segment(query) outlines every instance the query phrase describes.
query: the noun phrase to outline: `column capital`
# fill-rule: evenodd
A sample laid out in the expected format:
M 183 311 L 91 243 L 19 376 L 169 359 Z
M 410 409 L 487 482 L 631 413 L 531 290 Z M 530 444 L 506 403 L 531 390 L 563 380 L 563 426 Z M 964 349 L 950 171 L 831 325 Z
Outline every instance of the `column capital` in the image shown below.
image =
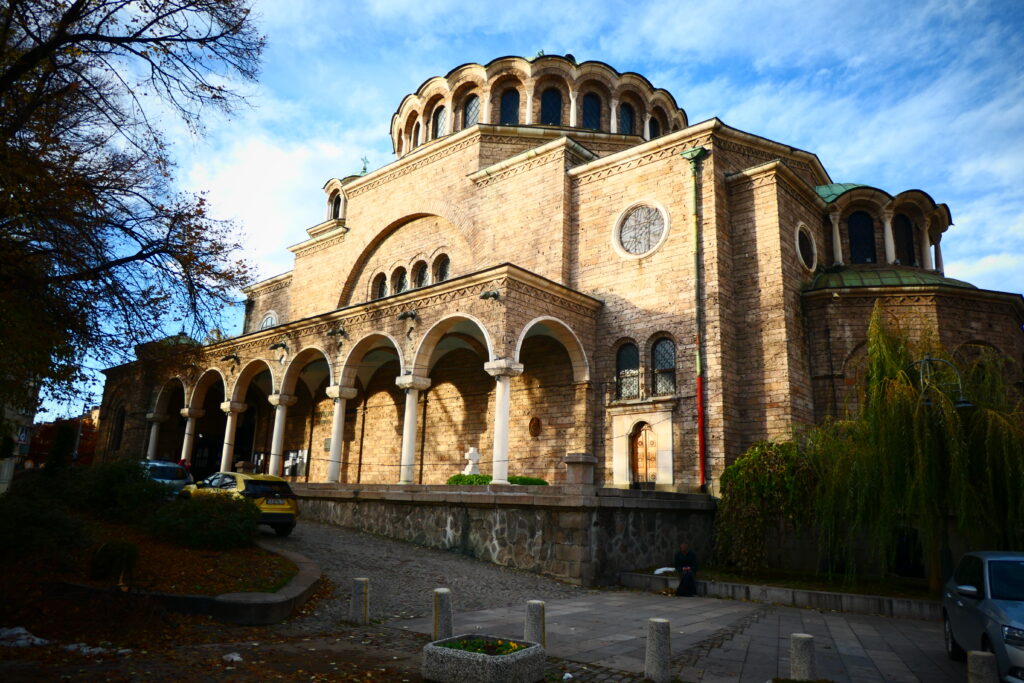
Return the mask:
M 187 418 L 202 418 L 205 414 L 205 410 L 196 408 L 183 408 L 180 412 L 181 416 Z
M 243 402 L 227 401 L 220 404 L 220 409 L 225 413 L 242 413 L 247 409 L 248 405 Z
M 521 375 L 524 371 L 524 365 L 509 359 L 499 359 L 484 364 L 484 370 L 493 377 L 510 376 L 508 377 Z
M 349 400 L 354 398 L 357 394 L 357 389 L 354 387 L 344 387 L 340 385 L 335 385 L 326 387 L 326 394 L 329 398 L 336 399 L 344 399 Z
M 268 396 L 268 401 L 271 405 L 289 407 L 294 405 L 298 400 L 296 396 L 293 396 L 279 393 L 277 394 L 272 394 Z
M 169 416 L 167 414 L 161 413 L 152 412 L 146 414 L 146 420 L 150 422 L 161 423 L 167 420 Z
M 414 375 L 403 375 L 396 378 L 395 382 L 398 387 L 402 389 L 406 389 L 423 390 L 428 389 L 431 385 L 431 378 Z

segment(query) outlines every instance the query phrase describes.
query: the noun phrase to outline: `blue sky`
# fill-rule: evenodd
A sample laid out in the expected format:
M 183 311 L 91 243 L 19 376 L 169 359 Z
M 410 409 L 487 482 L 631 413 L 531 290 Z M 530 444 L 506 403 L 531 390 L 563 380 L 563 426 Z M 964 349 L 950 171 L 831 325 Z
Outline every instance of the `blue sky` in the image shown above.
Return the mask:
M 734 127 L 816 153 L 834 181 L 872 184 L 893 193 L 917 187 L 950 206 L 955 224 L 942 239 L 946 274 L 989 289 L 1024 292 L 1024 2 L 916 1 L 829 2 L 720 0 L 661 2 L 472 2 L 448 0 L 261 0 L 255 4 L 268 44 L 261 82 L 252 90 L 252 106 L 229 120 L 210 120 L 205 138 L 195 138 L 169 123 L 179 162 L 179 178 L 186 189 L 207 191 L 216 216 L 237 221 L 248 253 L 264 278 L 292 269 L 292 257 L 285 248 L 306 238 L 305 229 L 323 220 L 325 198 L 320 188 L 327 179 L 358 172 L 364 155 L 373 170 L 393 160 L 388 125 L 401 99 L 427 79 L 468 61 L 484 63 L 501 55 L 574 54 L 577 60 L 603 60 L 620 71 L 637 71 L 672 93 L 693 123 L 715 116 Z M 226 332 L 238 333 L 240 319 L 236 314 Z

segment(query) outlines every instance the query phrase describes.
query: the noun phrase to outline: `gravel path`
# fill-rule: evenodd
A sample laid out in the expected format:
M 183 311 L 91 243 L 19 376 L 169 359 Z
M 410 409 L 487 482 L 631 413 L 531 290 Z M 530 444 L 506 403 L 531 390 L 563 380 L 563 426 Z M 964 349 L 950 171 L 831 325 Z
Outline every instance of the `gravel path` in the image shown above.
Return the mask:
M 333 598 L 324 601 L 310 614 L 290 620 L 274 628 L 283 634 L 302 633 L 321 633 L 337 629 L 347 617 L 352 578 L 366 577 L 370 579 L 370 618 L 385 620 L 422 617 L 432 613 L 434 587 L 449 587 L 452 591 L 455 612 L 471 611 L 523 604 L 530 599 L 549 600 L 580 597 L 590 591 L 539 575 L 498 566 L 451 552 L 428 548 L 315 522 L 301 521 L 289 537 L 282 539 L 263 537 L 269 544 L 300 553 L 319 563 L 325 575 L 335 584 L 336 590 Z

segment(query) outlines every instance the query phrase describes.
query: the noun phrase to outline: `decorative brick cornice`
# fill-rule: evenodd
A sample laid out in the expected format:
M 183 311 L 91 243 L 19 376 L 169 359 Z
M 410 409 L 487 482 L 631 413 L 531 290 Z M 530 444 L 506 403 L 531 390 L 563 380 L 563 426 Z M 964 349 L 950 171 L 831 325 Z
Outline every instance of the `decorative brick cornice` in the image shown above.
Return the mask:
M 346 196 L 351 199 L 397 179 L 463 150 L 479 142 L 479 135 L 471 135 L 459 140 L 455 140 L 435 151 L 419 158 L 406 158 L 408 161 L 391 170 L 373 176 L 365 182 L 359 181 L 346 187 Z
M 252 296 L 261 296 L 278 291 L 291 286 L 292 282 L 292 271 L 288 272 L 242 289 L 245 294 Z
M 290 249 L 297 257 L 311 254 L 337 245 L 345 241 L 346 231 L 342 233 L 328 237 L 312 240 L 290 247 Z
M 672 158 L 678 155 L 683 150 L 691 147 L 708 145 L 711 140 L 711 135 L 704 135 L 694 138 L 688 138 L 684 140 L 678 140 L 673 144 L 653 149 L 622 160 L 617 164 L 604 165 L 592 171 L 587 171 L 585 165 L 579 173 L 574 169 L 568 173 L 574 176 L 577 184 L 583 185 L 652 163 Z M 641 149 L 647 145 L 642 145 L 637 148 Z

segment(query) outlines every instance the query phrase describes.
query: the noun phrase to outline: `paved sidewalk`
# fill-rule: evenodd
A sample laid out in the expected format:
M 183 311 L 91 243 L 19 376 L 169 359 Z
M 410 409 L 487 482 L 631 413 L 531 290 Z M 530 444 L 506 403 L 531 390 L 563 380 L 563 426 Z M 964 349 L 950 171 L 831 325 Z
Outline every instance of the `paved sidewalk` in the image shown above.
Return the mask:
M 948 661 L 943 650 L 941 623 L 835 613 L 708 598 L 677 598 L 636 592 L 609 591 L 577 598 L 546 601 L 548 655 L 591 666 L 642 674 L 647 620 L 655 616 L 671 621 L 673 664 L 682 681 L 708 683 L 747 681 L 760 683 L 788 673 L 789 634 L 801 631 L 815 636 L 819 677 L 842 682 L 881 681 L 960 682 L 966 678 L 965 666 Z M 525 605 L 455 614 L 455 633 L 476 632 L 509 637 L 522 637 Z M 389 622 L 391 627 L 429 634 L 432 629 L 432 617 Z

